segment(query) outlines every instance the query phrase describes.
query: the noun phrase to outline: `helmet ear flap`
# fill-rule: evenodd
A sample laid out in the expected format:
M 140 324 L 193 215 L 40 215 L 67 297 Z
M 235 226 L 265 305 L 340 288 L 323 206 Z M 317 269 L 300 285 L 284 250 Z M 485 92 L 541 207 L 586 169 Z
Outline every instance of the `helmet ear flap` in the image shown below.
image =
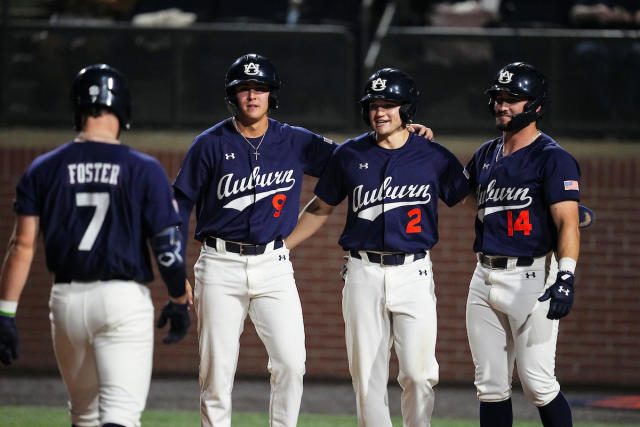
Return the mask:
M 272 89 L 269 94 L 269 111 L 273 111 L 277 110 L 279 106 L 279 102 L 277 94 L 275 93 L 276 89 Z

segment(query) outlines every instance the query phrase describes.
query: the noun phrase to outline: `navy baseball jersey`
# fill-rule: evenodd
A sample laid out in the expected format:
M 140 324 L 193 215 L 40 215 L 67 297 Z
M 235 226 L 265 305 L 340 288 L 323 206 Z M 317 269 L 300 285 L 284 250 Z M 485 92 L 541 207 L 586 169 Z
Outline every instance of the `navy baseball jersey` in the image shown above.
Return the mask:
M 492 255 L 519 256 L 541 256 L 557 248 L 557 231 L 550 212 L 550 205 L 567 200 L 579 201 L 579 187 L 580 171 L 577 161 L 548 135 L 541 133 L 539 137 L 529 145 L 505 157 L 502 156 L 503 142 L 501 137 L 483 144 L 476 152 L 466 167 L 470 177 L 470 184 L 477 197 L 478 211 L 475 223 L 476 238 L 474 244 L 474 251 Z
M 436 142 L 426 142 L 424 138 L 411 133 L 406 143 L 400 148 L 392 150 L 378 146 L 373 133 L 367 133 L 347 141 L 336 149 L 324 173 L 316 185 L 315 194 L 329 205 L 337 205 L 347 196 L 349 204 L 345 227 L 338 243 L 346 250 L 369 250 L 414 253 L 430 249 L 438 240 L 438 197 L 449 206 L 453 206 L 464 198 L 469 192 L 468 182 L 462 165 L 452 153 Z
M 336 145 L 330 141 L 303 128 L 290 126 L 269 118 L 268 128 L 261 143 L 261 138 L 248 138 L 258 152 L 248 144 L 235 128 L 230 118 L 217 124 L 196 137 L 187 153 L 174 184 L 175 188 L 196 203 L 196 221 L 195 238 L 201 242 L 208 236 L 215 236 L 227 240 L 256 244 L 263 244 L 290 234 L 297 222 L 303 174 L 319 177 L 326 165 Z
M 47 264 L 50 271 L 69 280 L 88 281 L 118 279 L 149 283 L 153 278 L 147 242 L 149 238 L 168 227 L 181 224 L 166 174 L 157 160 L 124 145 L 93 142 L 71 142 L 39 157 L 31 164 L 19 181 L 14 209 L 17 215 L 39 215 L 40 229 L 43 235 Z

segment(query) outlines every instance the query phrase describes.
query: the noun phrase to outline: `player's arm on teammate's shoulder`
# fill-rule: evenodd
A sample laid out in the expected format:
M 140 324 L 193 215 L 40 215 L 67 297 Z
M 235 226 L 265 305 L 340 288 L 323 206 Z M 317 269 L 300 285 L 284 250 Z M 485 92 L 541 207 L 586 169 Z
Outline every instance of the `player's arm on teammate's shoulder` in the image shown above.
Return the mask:
M 421 136 L 425 137 L 426 139 L 433 140 L 434 134 L 431 128 L 428 127 L 421 124 L 412 123 L 408 123 L 410 124 L 407 124 L 407 130 L 411 132 L 414 132 Z
M 575 267 L 578 259 L 580 239 L 578 212 L 578 203 L 574 201 L 563 201 L 551 205 L 550 210 L 558 235 L 558 242 L 556 252 L 558 260 L 558 273 L 555 283 L 549 287 L 538 300 L 542 302 L 551 299 L 547 319 L 559 319 L 568 315 L 572 307 L 574 296 Z
M 304 208 L 299 217 L 298 223 L 290 235 L 285 238 L 285 244 L 287 248 L 292 249 L 312 235 L 319 229 L 322 227 L 333 210 L 334 206 L 327 204 L 316 196 Z
M 15 222 L 14 229 L 10 238 L 0 277 L 0 361 L 7 366 L 18 357 L 18 335 L 15 320 L 18 302 L 25 285 L 34 255 L 39 227 L 39 218 L 35 216 L 18 215 Z

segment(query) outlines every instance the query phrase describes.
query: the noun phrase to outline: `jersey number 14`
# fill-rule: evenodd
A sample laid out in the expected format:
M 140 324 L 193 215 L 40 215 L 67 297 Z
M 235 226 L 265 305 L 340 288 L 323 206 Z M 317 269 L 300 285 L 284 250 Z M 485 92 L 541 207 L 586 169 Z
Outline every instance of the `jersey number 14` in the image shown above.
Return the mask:
M 513 218 L 513 211 L 507 211 L 507 228 L 509 236 L 513 236 L 515 231 L 520 231 L 524 232 L 524 235 L 530 235 L 530 231 L 532 230 L 532 226 L 529 221 L 529 210 L 522 210 L 519 214 L 514 223 Z

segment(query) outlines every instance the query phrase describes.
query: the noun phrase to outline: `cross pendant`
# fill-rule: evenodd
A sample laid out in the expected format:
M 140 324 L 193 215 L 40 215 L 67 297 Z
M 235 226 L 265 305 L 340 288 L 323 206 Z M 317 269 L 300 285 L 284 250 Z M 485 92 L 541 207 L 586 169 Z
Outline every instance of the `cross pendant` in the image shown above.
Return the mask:
M 258 160 L 259 153 L 257 152 L 259 151 L 255 151 L 254 153 L 256 161 L 257 160 Z

